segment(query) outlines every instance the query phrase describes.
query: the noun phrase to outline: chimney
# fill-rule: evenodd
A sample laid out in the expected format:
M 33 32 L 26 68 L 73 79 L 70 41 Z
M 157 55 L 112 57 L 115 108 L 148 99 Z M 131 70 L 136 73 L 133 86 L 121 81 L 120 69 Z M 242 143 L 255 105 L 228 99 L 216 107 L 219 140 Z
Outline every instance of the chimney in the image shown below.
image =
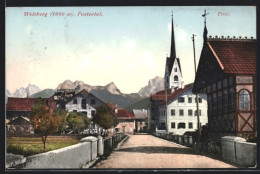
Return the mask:
M 118 113 L 118 108 L 116 103 L 115 106 L 115 113 Z
M 174 93 L 175 89 L 173 86 L 171 89 L 171 93 Z

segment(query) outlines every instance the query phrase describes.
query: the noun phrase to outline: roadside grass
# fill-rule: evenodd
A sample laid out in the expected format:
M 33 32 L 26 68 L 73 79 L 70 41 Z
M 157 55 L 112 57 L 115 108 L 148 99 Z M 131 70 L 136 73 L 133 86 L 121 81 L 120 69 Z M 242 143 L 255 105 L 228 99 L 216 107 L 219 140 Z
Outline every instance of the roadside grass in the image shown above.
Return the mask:
M 26 157 L 27 156 L 35 155 L 36 154 L 43 153 L 43 145 L 42 141 L 40 137 L 7 137 L 6 148 L 7 146 L 7 153 L 10 153 L 22 155 Z M 54 150 L 69 146 L 75 144 L 76 144 L 80 141 L 75 137 L 51 137 L 51 136 L 47 138 L 46 146 L 48 151 Z

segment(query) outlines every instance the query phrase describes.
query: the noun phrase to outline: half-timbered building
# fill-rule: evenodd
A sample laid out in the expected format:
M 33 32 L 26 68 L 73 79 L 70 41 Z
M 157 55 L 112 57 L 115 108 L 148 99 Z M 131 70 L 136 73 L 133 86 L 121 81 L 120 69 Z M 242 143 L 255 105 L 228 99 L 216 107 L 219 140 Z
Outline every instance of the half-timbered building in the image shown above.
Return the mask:
M 221 136 L 229 135 L 245 137 L 250 136 L 254 136 L 256 132 L 256 53 L 257 45 L 255 39 L 228 37 L 211 37 L 207 38 L 207 29 L 205 24 L 204 33 L 204 42 L 196 75 L 193 90 L 195 92 L 203 93 L 207 94 L 208 108 L 208 118 L 209 134 L 211 139 L 219 140 Z

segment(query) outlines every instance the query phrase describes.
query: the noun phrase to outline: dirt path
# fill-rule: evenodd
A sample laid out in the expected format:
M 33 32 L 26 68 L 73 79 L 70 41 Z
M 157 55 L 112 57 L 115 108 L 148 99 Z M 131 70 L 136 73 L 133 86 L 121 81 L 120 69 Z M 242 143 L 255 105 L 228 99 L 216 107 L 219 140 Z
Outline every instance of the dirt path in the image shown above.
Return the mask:
M 178 145 L 168 141 L 160 139 L 156 137 L 149 135 L 129 135 L 128 140 L 120 144 L 110 155 L 107 160 L 104 160 L 97 164 L 94 168 L 233 168 L 235 167 L 225 163 L 211 158 L 196 154 L 193 149 Z

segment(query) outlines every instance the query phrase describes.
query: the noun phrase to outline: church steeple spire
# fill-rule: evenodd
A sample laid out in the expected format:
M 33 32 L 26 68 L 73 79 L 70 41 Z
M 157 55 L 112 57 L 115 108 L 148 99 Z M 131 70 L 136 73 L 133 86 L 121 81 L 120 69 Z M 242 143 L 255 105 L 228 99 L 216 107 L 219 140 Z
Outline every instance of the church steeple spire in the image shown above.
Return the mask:
M 176 53 L 175 44 L 174 31 L 173 16 L 173 11 L 171 17 L 172 15 L 172 27 L 171 42 L 171 47 L 170 58 L 176 58 Z
M 204 17 L 204 34 L 203 32 L 204 44 L 205 44 L 207 40 L 207 35 L 208 33 L 206 25 L 206 15 L 210 14 L 208 13 L 206 13 L 206 9 L 204 10 L 204 14 L 201 16 Z

